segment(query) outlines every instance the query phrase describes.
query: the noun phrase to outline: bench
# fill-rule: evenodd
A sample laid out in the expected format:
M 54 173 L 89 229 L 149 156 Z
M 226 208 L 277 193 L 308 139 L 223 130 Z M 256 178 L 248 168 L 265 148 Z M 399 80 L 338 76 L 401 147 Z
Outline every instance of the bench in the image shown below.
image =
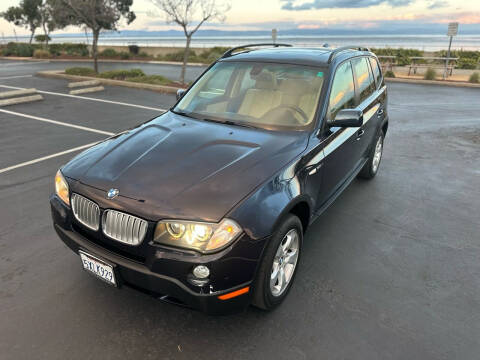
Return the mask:
M 445 63 L 447 60 L 447 58 L 439 57 L 411 57 L 412 62 L 409 66 L 408 76 L 410 76 L 413 69 L 413 75 L 417 74 L 417 69 L 422 69 L 431 68 L 445 70 Z M 454 62 L 458 60 L 458 58 L 448 58 L 447 72 L 447 76 L 451 76 L 455 67 L 455 63 L 450 64 L 450 61 L 454 61 Z M 417 63 L 418 60 L 422 60 L 427 62 L 429 61 L 432 63 L 421 64 Z
M 382 56 L 377 56 L 380 62 L 380 65 L 383 73 L 387 71 L 393 71 L 393 67 L 396 66 L 396 56 L 392 56 L 380 55 Z

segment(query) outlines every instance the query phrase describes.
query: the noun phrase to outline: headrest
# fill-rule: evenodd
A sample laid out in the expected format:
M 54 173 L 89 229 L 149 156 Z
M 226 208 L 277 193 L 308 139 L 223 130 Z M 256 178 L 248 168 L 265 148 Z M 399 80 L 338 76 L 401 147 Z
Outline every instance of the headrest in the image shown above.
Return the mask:
M 280 89 L 283 93 L 288 94 L 290 94 L 300 96 L 304 94 L 309 91 L 310 91 L 311 87 L 311 84 L 307 81 L 303 79 L 288 78 L 283 80 L 280 85 Z
M 262 72 L 253 78 L 257 81 L 255 87 L 258 89 L 263 89 L 276 90 L 277 88 L 277 83 L 276 79 L 271 72 L 262 71 Z

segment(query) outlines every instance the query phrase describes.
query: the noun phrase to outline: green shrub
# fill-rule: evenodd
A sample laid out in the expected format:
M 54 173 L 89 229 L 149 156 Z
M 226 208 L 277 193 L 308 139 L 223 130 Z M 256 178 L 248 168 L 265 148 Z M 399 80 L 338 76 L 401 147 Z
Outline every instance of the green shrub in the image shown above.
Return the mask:
M 147 75 L 149 76 L 145 76 L 133 77 L 127 78 L 128 81 L 143 83 L 158 85 L 168 85 L 172 83 L 172 81 L 160 75 Z
M 140 50 L 139 46 L 135 45 L 129 45 L 128 48 L 130 53 L 135 55 L 139 54 L 139 50 Z
M 124 60 L 128 60 L 130 58 L 130 54 L 126 52 L 120 52 L 119 54 L 121 59 Z
M 432 68 L 428 68 L 425 73 L 424 78 L 426 80 L 435 80 L 437 75 L 436 71 Z
M 38 58 L 49 58 L 50 56 L 50 52 L 46 50 L 40 49 L 36 49 L 33 54 L 33 57 Z
M 480 73 L 478 72 L 474 72 L 474 74 L 473 72 L 469 78 L 469 82 L 472 83 L 480 83 Z
M 419 57 L 424 56 L 424 52 L 416 49 L 405 49 L 401 48 L 397 49 L 389 48 L 373 48 L 370 50 L 378 56 L 395 56 L 397 65 L 402 66 L 411 64 L 411 57 Z M 422 63 L 422 61 L 417 61 L 417 63 Z
M 88 46 L 85 44 L 83 44 L 65 43 L 64 46 L 64 51 L 65 51 L 67 55 L 76 56 L 87 56 L 89 55 Z
M 60 56 L 62 52 L 63 48 L 63 44 L 50 44 L 48 47 L 50 54 L 54 56 Z
M 212 47 L 214 48 L 207 49 L 202 52 L 198 57 L 197 61 L 199 62 L 206 63 L 211 63 L 215 61 L 225 53 L 229 48 L 227 47 Z
M 24 43 L 19 43 L 9 42 L 3 52 L 3 54 L 6 56 L 32 57 L 34 50 L 34 46 Z
M 65 71 L 65 73 L 69 75 L 88 76 L 94 76 L 97 74 L 96 73 L 93 68 L 79 67 L 73 67 L 71 68 L 67 68 Z
M 457 68 L 460 69 L 476 69 L 478 64 L 478 60 L 470 58 L 460 58 L 457 63 Z
M 119 56 L 119 52 L 118 54 L 114 49 L 108 48 L 104 50 L 98 54 L 102 57 L 106 57 L 113 58 Z
M 115 70 L 104 72 L 100 74 L 99 73 L 99 77 L 109 79 L 124 80 L 128 78 L 132 78 L 145 76 L 144 72 L 140 69 L 132 69 L 130 70 Z
M 393 71 L 391 70 L 389 70 L 384 73 L 384 77 L 389 78 L 394 78 L 396 77 Z
M 167 61 L 183 62 L 184 54 L 184 50 L 180 50 L 172 53 L 165 54 L 163 58 Z M 190 51 L 189 58 L 193 55 L 194 57 L 195 55 L 194 51 Z
M 60 43 L 58 44 L 50 44 L 48 48 L 50 53 L 55 56 L 66 55 L 73 56 L 77 56 L 84 57 L 89 55 L 88 47 L 86 44 L 64 43 Z
M 149 55 L 145 52 L 140 52 L 137 56 L 141 58 L 148 58 L 151 56 Z

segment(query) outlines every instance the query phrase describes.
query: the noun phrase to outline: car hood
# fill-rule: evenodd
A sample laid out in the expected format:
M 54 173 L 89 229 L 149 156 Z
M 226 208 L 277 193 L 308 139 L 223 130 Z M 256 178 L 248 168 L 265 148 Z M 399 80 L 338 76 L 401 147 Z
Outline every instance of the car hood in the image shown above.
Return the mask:
M 306 148 L 308 136 L 302 132 L 276 132 L 253 129 L 195 120 L 168 112 L 159 117 L 131 130 L 119 134 L 100 143 L 78 155 L 62 168 L 63 175 L 78 182 L 106 193 L 111 188 L 119 189 L 120 197 L 134 199 L 137 208 L 128 210 L 154 221 L 163 218 L 174 218 L 209 221 L 219 221 L 234 206 L 259 185 L 284 166 Z M 112 199 L 110 205 L 114 208 L 116 199 Z

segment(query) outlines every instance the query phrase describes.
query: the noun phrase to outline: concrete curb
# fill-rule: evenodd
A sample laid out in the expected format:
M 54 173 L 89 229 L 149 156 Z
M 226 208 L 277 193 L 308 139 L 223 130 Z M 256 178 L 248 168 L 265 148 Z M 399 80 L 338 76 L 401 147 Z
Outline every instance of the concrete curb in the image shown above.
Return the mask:
M 91 77 L 83 76 L 69 75 L 65 74 L 63 70 L 56 70 L 52 71 L 43 71 L 37 72 L 37 75 L 44 77 L 51 78 L 57 78 L 77 81 L 84 80 L 95 80 L 104 85 L 120 86 L 154 91 L 162 93 L 175 94 L 180 87 L 169 86 L 148 84 L 131 82 L 119 80 L 106 79 Z
M 87 93 L 97 92 L 105 90 L 103 86 L 98 86 L 96 87 L 92 87 L 80 89 L 70 91 L 69 94 L 74 95 L 82 94 Z
M 89 80 L 87 81 L 73 82 L 68 84 L 68 87 L 71 88 L 81 87 L 88 86 L 96 86 L 100 84 L 101 83 L 97 80 Z
M 37 62 L 39 61 L 46 62 L 44 61 L 55 62 L 91 62 L 93 65 L 93 61 L 91 58 L 79 59 L 74 59 L 44 58 L 22 57 L 9 57 L 1 56 L 0 59 L 4 60 L 27 61 Z M 98 59 L 99 64 L 103 62 L 106 63 L 114 62 L 121 63 L 137 63 L 156 64 L 173 65 L 180 66 L 183 64 L 179 62 L 167 61 L 145 60 L 138 60 L 104 59 Z M 187 66 L 207 67 L 209 64 L 197 63 L 187 63 Z
M 24 95 L 31 95 L 36 93 L 38 91 L 34 88 L 31 88 L 29 89 L 15 90 L 3 92 L 0 92 L 0 99 L 4 99 L 17 96 Z
M 398 77 L 394 78 L 385 78 L 385 82 L 390 82 L 405 83 L 423 85 L 431 85 L 448 86 L 457 87 L 476 88 L 480 88 L 480 84 L 471 83 L 465 82 L 448 81 L 429 80 L 413 79 L 407 78 Z
M 0 107 L 5 106 L 18 104 L 36 101 L 43 100 L 43 97 L 40 95 L 32 95 L 34 96 L 29 96 L 13 98 L 4 100 L 0 100 Z

